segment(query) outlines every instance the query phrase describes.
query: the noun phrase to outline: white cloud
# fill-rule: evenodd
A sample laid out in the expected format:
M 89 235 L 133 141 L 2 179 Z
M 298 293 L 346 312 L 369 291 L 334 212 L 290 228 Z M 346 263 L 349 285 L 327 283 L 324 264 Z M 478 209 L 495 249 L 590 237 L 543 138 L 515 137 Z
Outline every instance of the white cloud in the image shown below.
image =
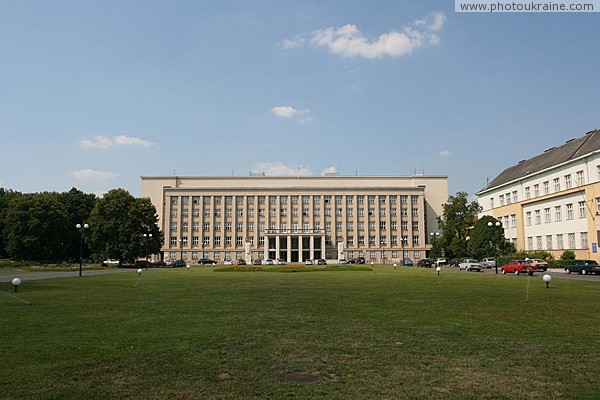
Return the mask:
M 451 153 L 447 150 L 443 150 L 438 153 L 438 155 L 442 157 L 447 156 L 449 156 Z
M 266 162 L 259 162 L 252 168 L 252 172 L 260 173 L 264 172 L 266 176 L 298 176 L 296 175 L 307 176 L 312 175 L 312 172 L 308 166 L 293 166 L 287 165 L 282 162 L 276 162 L 272 163 Z
M 411 53 L 415 49 L 428 45 L 437 45 L 441 41 L 437 34 L 442 28 L 446 19 L 444 13 L 437 11 L 422 19 L 417 20 L 399 31 L 393 30 L 383 34 L 376 38 L 368 38 L 353 24 L 348 24 L 338 28 L 330 27 L 317 30 L 310 35 L 309 43 L 318 47 L 327 47 L 332 53 L 341 55 L 345 57 L 360 57 L 371 59 L 387 56 L 397 57 Z M 285 39 L 282 46 L 287 49 L 304 45 L 305 41 L 299 40 L 303 35 L 299 35 L 292 39 Z
M 78 142 L 82 147 L 91 148 L 102 148 L 100 149 L 108 148 L 114 146 L 134 146 L 146 148 L 152 147 L 155 144 L 146 140 L 134 137 L 123 135 L 119 135 L 111 137 L 99 135 L 93 137 L 93 139 L 82 139 Z
M 311 122 L 315 119 L 308 115 L 311 111 L 308 109 L 297 109 L 293 107 L 289 106 L 276 106 L 271 108 L 271 112 L 275 115 L 282 118 L 290 118 L 295 117 L 301 123 L 306 123 Z
M 106 171 L 97 171 L 90 169 L 84 169 L 80 170 L 71 171 L 71 175 L 78 179 L 91 180 L 104 180 L 111 179 L 117 176 L 114 172 Z
M 336 167 L 332 167 L 334 166 L 326 168 L 321 172 L 321 175 L 332 174 L 338 173 Z

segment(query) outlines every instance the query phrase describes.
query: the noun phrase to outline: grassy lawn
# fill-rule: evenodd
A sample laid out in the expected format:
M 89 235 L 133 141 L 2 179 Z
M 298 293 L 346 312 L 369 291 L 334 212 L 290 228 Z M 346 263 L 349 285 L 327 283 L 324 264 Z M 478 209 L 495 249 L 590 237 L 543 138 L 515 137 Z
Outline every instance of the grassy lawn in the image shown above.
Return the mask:
M 540 276 L 529 278 L 529 302 L 525 302 L 528 277 L 479 274 L 445 270 L 438 277 L 433 269 L 374 267 L 373 271 L 273 272 L 215 272 L 210 268 L 145 270 L 139 280 L 135 270 L 122 274 L 25 281 L 17 295 L 33 304 L 28 306 L 14 298 L 11 284 L 0 284 L 0 398 L 97 399 L 133 398 L 154 399 L 283 399 L 402 399 L 596 399 L 600 397 L 600 283 L 554 279 L 547 290 Z M 290 382 L 286 378 L 293 373 L 317 383 Z

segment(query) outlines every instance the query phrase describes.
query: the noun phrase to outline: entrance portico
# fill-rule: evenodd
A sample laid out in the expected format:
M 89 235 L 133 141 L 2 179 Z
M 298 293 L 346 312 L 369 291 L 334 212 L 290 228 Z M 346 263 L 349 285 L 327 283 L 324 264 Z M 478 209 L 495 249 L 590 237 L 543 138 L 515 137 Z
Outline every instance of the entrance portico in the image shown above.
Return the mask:
M 325 254 L 326 238 L 325 231 L 321 229 L 299 229 L 295 230 L 285 229 L 272 229 L 267 231 L 266 235 L 268 244 L 268 258 L 275 259 L 284 259 L 287 263 L 296 262 L 302 262 L 307 259 L 315 260 L 316 259 L 324 258 Z

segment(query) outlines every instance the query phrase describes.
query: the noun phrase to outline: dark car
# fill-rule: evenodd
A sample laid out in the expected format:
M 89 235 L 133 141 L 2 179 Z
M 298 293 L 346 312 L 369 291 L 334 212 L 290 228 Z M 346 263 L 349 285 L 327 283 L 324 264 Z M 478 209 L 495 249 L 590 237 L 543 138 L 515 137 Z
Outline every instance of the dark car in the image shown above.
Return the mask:
M 420 267 L 430 268 L 432 267 L 432 263 L 430 259 L 426 258 L 422 258 L 424 259 L 419 260 L 417 265 Z
M 591 273 L 600 274 L 600 265 L 594 260 L 574 260 L 571 264 L 566 266 L 564 269 L 567 274 L 574 272 L 581 274 L 587 274 Z
M 201 258 L 203 259 L 199 259 L 198 262 L 199 265 L 214 265 L 218 264 L 214 260 L 206 258 Z
M 459 267 L 459 264 L 464 260 L 461 258 L 454 258 L 450 260 L 449 265 L 451 267 Z
M 327 265 L 327 263 L 325 259 L 318 259 L 317 262 L 318 265 Z
M 133 263 L 133 267 L 138 268 L 147 268 L 156 266 L 151 262 L 147 260 L 137 260 Z
M 414 265 L 412 260 L 409 258 L 404 258 L 401 263 L 401 265 L 406 266 L 408 266 L 412 267 Z
M 158 260 L 153 262 L 150 264 L 154 267 L 165 267 L 166 265 L 166 263 L 165 262 L 161 260 Z
M 237 265 L 245 265 L 247 264 L 245 260 L 243 259 L 238 259 L 237 261 Z
M 253 265 L 262 265 L 262 260 L 260 259 L 256 259 L 253 261 Z
M 365 264 L 365 258 L 363 257 L 357 257 L 355 260 L 355 264 Z
M 179 260 L 175 260 L 172 266 L 173 267 L 186 267 L 187 265 L 185 261 L 181 259 L 177 259 Z
M 347 264 L 356 264 L 356 259 L 352 258 L 347 260 Z

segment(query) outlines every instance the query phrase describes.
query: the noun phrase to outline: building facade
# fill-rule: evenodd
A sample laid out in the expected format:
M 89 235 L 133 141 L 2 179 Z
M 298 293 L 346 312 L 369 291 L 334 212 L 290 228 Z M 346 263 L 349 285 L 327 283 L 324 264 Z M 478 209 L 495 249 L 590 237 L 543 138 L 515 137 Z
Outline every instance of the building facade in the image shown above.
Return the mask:
M 283 259 L 287 262 L 299 262 L 323 258 L 333 260 L 363 257 L 369 262 L 399 262 L 404 258 L 417 259 L 424 258 L 431 247 L 427 232 L 437 231 L 437 219 L 448 196 L 447 177 L 440 176 L 372 177 L 320 176 L 278 177 L 253 176 L 243 177 L 174 177 L 142 177 L 142 196 L 150 198 L 158 212 L 160 228 L 165 235 L 161 253 L 164 260 L 181 258 L 193 261 L 202 258 L 210 258 L 218 261 L 244 259 L 248 262 L 255 259 Z
M 514 243 L 519 251 L 547 251 L 558 259 L 565 250 L 575 251 L 577 258 L 598 259 L 597 244 L 600 239 L 600 130 L 593 130 L 581 137 L 570 140 L 558 147 L 554 147 L 528 160 L 524 160 L 504 171 L 477 194 L 479 204 L 484 208 L 480 215 L 490 215 L 502 222 L 506 238 Z

